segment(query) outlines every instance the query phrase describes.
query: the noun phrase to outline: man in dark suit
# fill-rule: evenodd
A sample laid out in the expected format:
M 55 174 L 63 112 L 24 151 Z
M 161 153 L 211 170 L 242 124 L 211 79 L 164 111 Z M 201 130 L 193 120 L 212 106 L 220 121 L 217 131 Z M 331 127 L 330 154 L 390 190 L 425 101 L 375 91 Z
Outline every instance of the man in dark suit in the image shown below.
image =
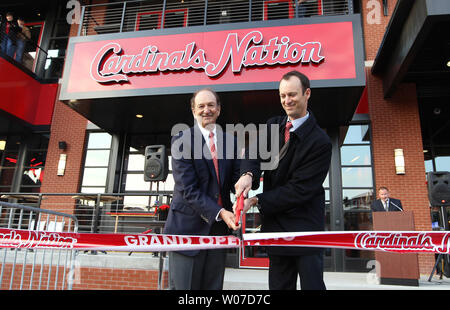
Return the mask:
M 312 113 L 308 109 L 308 101 L 311 95 L 309 79 L 300 72 L 293 71 L 284 75 L 280 81 L 279 92 L 282 106 L 287 115 L 271 118 L 268 122 L 268 139 L 272 136 L 270 131 L 272 123 L 278 125 L 280 140 L 280 150 L 278 166 L 274 169 L 264 171 L 263 193 L 244 200 L 244 213 L 253 205 L 258 206 L 262 221 L 261 232 L 286 232 L 323 231 L 325 227 L 325 199 L 324 190 L 322 185 L 329 169 L 331 158 L 331 143 L 328 136 L 318 125 Z M 326 289 L 323 280 L 323 249 L 294 247 L 267 247 L 269 258 L 269 289 L 296 289 L 297 276 L 300 275 L 301 289 Z M 243 164 L 243 170 L 250 170 L 257 179 L 260 174 L 258 161 L 248 161 Z
M 375 200 L 376 201 L 372 202 L 371 207 L 372 212 L 395 211 L 403 211 L 403 208 L 400 200 L 393 198 L 390 197 L 390 192 L 388 188 L 386 187 L 380 187 L 378 191 L 378 193 L 379 199 Z
M 234 189 L 234 185 L 240 176 L 240 161 L 237 156 L 237 145 L 234 141 L 234 137 L 221 131 L 220 126 L 216 126 L 216 120 L 220 114 L 221 106 L 219 98 L 215 92 L 209 89 L 204 89 L 195 93 L 191 100 L 191 107 L 195 122 L 194 126 L 180 133 L 172 138 L 172 168 L 175 184 L 172 202 L 164 230 L 164 234 L 189 235 L 228 235 L 233 230 L 237 229 L 230 199 L 230 193 Z M 169 266 L 170 288 L 175 289 L 222 289 L 225 268 L 226 250 L 222 249 L 173 252 L 169 252 Z
M 8 55 L 9 57 L 13 58 L 16 50 L 16 37 L 18 32 L 20 28 L 18 26 L 17 22 L 15 21 L 11 12 L 7 12 L 5 20 L 0 20 L 0 50 L 4 53 Z M 0 17 L 1 19 L 1 14 Z

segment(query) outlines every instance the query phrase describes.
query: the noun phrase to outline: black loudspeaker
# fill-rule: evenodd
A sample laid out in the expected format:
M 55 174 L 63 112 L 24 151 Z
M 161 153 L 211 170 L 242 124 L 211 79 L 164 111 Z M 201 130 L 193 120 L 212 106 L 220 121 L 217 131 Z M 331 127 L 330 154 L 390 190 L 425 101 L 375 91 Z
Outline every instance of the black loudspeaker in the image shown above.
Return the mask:
M 146 147 L 145 150 L 144 178 L 144 181 L 165 181 L 167 177 L 168 173 L 168 157 L 166 153 L 166 147 L 163 145 L 152 145 Z
M 428 194 L 430 203 L 433 206 L 450 206 L 450 172 L 446 171 L 442 171 L 440 172 L 428 172 L 427 175 Z

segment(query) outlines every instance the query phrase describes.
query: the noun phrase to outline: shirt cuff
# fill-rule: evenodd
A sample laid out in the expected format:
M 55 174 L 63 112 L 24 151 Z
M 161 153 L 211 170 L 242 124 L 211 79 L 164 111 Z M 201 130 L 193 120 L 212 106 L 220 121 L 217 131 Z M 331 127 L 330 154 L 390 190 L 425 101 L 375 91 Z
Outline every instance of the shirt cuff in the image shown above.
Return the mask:
M 223 209 L 224 211 L 224 208 L 221 208 L 217 214 L 216 217 L 216 221 L 218 222 L 222 221 L 222 218 L 220 217 L 220 213 Z

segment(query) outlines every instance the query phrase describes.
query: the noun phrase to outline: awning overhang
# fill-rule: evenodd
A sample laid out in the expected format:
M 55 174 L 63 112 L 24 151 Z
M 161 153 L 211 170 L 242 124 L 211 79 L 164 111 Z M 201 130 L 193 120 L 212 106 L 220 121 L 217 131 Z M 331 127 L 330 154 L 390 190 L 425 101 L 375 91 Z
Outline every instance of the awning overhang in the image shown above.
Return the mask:
M 444 0 L 399 0 L 393 13 L 372 68 L 372 73 L 383 77 L 384 98 L 390 98 L 395 91 L 399 83 L 406 82 L 426 83 L 426 80 L 439 80 L 450 81 L 450 69 L 447 64 L 450 59 L 450 43 L 448 29 L 450 29 L 450 1 Z

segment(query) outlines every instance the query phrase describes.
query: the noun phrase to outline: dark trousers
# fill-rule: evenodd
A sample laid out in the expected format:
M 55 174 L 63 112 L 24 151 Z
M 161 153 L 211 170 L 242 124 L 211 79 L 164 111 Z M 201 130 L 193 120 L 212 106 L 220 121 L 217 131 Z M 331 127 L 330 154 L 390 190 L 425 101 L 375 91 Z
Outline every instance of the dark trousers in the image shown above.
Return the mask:
M 326 288 L 323 279 L 323 254 L 317 254 L 313 255 L 289 256 L 269 255 L 269 290 L 296 290 L 297 276 L 300 276 L 300 285 L 302 290 L 325 290 Z
M 225 270 L 226 250 L 222 249 L 217 250 L 201 250 L 197 256 L 188 256 L 174 252 L 169 252 L 169 288 L 173 290 L 222 290 Z

